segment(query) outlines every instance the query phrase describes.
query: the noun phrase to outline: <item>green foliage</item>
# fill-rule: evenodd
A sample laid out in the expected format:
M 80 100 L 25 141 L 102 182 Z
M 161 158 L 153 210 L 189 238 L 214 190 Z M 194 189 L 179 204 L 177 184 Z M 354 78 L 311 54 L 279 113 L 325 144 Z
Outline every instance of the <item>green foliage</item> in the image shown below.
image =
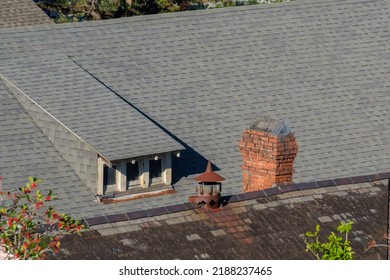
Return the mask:
M 163 12 L 175 12 L 180 11 L 180 6 L 169 0 L 155 0 L 157 5 L 161 10 Z
M 109 15 L 113 16 L 116 12 L 118 9 L 120 5 L 120 1 L 118 0 L 99 0 L 98 3 L 98 8 L 99 12 L 105 15 Z
M 57 23 L 64 23 L 77 22 L 79 21 L 77 17 L 71 17 L 65 16 L 61 14 L 60 15 L 58 18 L 54 19 L 54 22 Z
M 58 236 L 53 236 L 49 230 L 51 228 L 56 228 L 57 232 L 80 233 L 85 227 L 82 222 L 74 219 L 69 215 L 56 212 L 52 206 L 44 205 L 57 198 L 50 191 L 44 194 L 39 190 L 38 186 L 41 181 L 30 176 L 29 182 L 15 193 L 7 192 L 0 192 L 1 205 L 0 208 L 0 249 L 4 250 L 9 258 L 24 259 L 45 259 L 47 252 L 57 253 L 60 246 L 60 242 Z
M 236 2 L 232 0 L 222 0 L 218 1 L 215 5 L 215 9 L 216 8 L 231 7 L 236 6 Z
M 52 16 L 56 23 L 63 23 L 89 20 L 93 20 L 140 15 L 173 12 L 184 10 L 204 9 L 229 7 L 247 5 L 254 5 L 268 3 L 284 2 L 290 0 L 36 0 L 39 6 L 50 14 L 49 11 L 55 11 Z
M 335 234 L 333 231 L 328 237 L 328 242 L 319 242 L 320 225 L 317 225 L 314 232 L 306 232 L 305 235 L 306 252 L 313 254 L 317 259 L 322 260 L 352 260 L 354 253 L 352 248 L 348 239 L 348 235 L 352 228 L 353 222 L 351 221 L 346 223 L 341 222 L 337 229 L 340 234 L 344 234 L 344 238 Z M 309 238 L 311 242 L 308 241 Z
M 244 3 L 247 5 L 255 5 L 259 4 L 259 1 L 257 0 L 248 0 Z

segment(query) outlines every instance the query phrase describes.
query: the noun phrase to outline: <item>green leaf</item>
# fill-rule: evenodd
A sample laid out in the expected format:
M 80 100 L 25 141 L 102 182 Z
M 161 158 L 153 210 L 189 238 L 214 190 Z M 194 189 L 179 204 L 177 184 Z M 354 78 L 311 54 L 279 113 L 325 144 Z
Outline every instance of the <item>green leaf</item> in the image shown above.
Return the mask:
M 328 242 L 322 242 L 318 240 L 318 235 L 320 231 L 320 226 L 317 224 L 315 232 L 306 232 L 304 236 L 311 237 L 316 237 L 314 242 L 308 242 L 305 237 L 306 250 L 305 251 L 314 255 L 317 259 L 330 260 L 349 260 L 353 259 L 353 250 L 348 239 L 348 234 L 352 228 L 353 222 L 345 223 L 341 222 L 337 229 L 339 233 L 345 233 L 345 240 L 340 236 L 337 235 L 333 232 L 330 233 L 327 238 Z

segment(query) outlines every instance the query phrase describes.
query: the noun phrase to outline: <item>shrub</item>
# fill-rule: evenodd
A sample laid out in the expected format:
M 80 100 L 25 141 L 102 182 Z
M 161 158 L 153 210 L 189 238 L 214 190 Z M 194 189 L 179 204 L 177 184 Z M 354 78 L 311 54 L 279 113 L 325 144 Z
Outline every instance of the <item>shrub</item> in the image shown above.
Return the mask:
M 345 234 L 344 238 L 335 234 L 333 231 L 328 237 L 328 242 L 319 242 L 320 225 L 316 225 L 316 230 L 313 232 L 306 232 L 305 235 L 306 252 L 313 254 L 317 259 L 326 260 L 352 260 L 354 253 L 352 248 L 348 239 L 348 233 L 352 230 L 353 221 L 346 223 L 341 222 L 337 229 L 340 234 Z M 309 243 L 308 239 L 313 240 Z
M 45 259 L 48 252 L 56 253 L 59 251 L 60 243 L 58 236 L 54 236 L 53 232 L 54 228 L 57 233 L 79 233 L 86 228 L 81 221 L 76 220 L 66 214 L 62 214 L 55 211 L 52 206 L 46 206 L 50 201 L 56 199 L 52 194 L 52 190 L 45 194 L 39 190 L 38 186 L 41 181 L 31 176 L 27 184 L 14 193 L 8 192 L 0 192 L 1 205 L 0 210 L 0 249 L 3 249 L 10 259 L 14 258 L 19 259 Z

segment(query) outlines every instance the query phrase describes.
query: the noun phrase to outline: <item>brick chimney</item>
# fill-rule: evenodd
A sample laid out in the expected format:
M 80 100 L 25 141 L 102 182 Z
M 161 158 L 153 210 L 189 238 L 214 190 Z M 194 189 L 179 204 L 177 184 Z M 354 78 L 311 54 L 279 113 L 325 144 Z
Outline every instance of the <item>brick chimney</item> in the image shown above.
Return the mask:
M 288 125 L 285 121 L 276 120 L 270 118 L 262 117 L 257 119 L 243 132 L 239 146 L 240 152 L 243 159 L 242 172 L 242 183 L 243 191 L 253 191 L 260 190 L 271 187 L 275 184 L 281 185 L 292 182 L 293 172 L 293 163 L 298 151 L 298 146 L 295 138 Z

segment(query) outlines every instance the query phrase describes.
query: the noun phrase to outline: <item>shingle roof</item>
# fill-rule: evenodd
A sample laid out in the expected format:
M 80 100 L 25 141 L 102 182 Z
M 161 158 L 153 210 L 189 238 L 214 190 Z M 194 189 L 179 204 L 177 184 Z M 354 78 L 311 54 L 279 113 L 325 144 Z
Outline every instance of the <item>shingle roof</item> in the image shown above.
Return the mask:
M 302 182 L 385 172 L 390 166 L 389 150 L 390 124 L 387 117 L 390 109 L 389 80 L 390 64 L 389 39 L 390 21 L 389 17 L 390 5 L 388 1 L 348 0 L 344 1 L 296 1 L 288 3 L 198 11 L 72 24 L 19 27 L 0 30 L 0 59 L 3 64 L 14 65 L 2 71 L 11 72 L 23 68 L 17 65 L 19 60 L 31 61 L 31 57 L 47 58 L 55 64 L 58 59 L 68 56 L 98 80 L 92 87 L 101 88 L 99 81 L 153 120 L 186 148 L 179 159 L 175 159 L 173 169 L 178 195 L 147 199 L 145 206 L 166 205 L 184 201 L 193 191 L 193 177 L 202 172 L 208 157 L 219 168 L 218 173 L 226 178 L 223 190 L 224 194 L 240 192 L 241 186 L 241 161 L 238 144 L 242 131 L 259 115 L 285 120 L 289 123 L 298 143 L 299 149 L 295 164 L 294 182 Z M 26 69 L 19 73 L 15 72 L 12 77 L 22 85 L 22 74 L 26 79 L 24 88 L 34 90 L 33 82 L 27 79 L 34 70 Z M 59 68 L 65 73 L 75 68 L 74 64 L 66 63 Z M 64 80 L 53 78 L 51 87 L 56 88 Z M 120 207 L 114 209 L 106 206 L 105 213 L 117 212 Z M 81 76 L 87 82 L 93 79 L 84 72 Z M 129 202 L 128 209 L 136 207 Z M 35 68 L 33 64 L 24 68 Z
M 348 185 L 341 188 L 332 187 L 311 192 L 301 191 L 259 199 L 233 203 L 217 210 L 204 208 L 126 221 L 92 227 L 90 231 L 80 235 L 67 235 L 61 241 L 61 253 L 53 258 L 64 259 L 151 259 L 155 260 L 168 259 L 231 259 L 240 260 L 249 259 L 253 260 L 264 259 L 313 259 L 312 255 L 306 252 L 303 234 L 308 231 L 313 231 L 318 223 L 321 227 L 320 241 L 324 242 L 330 232 L 334 232 L 341 221 L 345 222 L 354 221 L 353 228 L 349 235 L 355 259 L 387 259 L 386 247 L 367 248 L 374 239 L 379 244 L 386 244 L 388 207 L 387 186 L 379 184 L 372 186 L 368 183 L 354 185 Z
M 3 190 L 14 190 L 26 183 L 28 176 L 33 176 L 43 180 L 41 187 L 43 191 L 53 190 L 51 191 L 60 198 L 51 202 L 57 210 L 67 213 L 79 218 L 85 218 L 103 214 L 118 213 L 129 211 L 129 209 L 145 209 L 149 208 L 151 204 L 157 206 L 149 199 L 139 200 L 128 203 L 108 205 L 97 203 L 93 194 L 85 184 L 84 184 L 65 160 L 22 107 L 0 78 L 0 173 L 3 178 L 2 183 Z
M 61 58 L 45 59 L 20 60 L 10 65 L 4 64 L 0 66 L 0 71 L 4 77 L 15 85 L 28 96 L 73 132 L 93 147 L 110 161 L 180 150 L 183 147 L 135 109 L 92 77 L 67 57 Z
M 31 0 L 1 0 L 0 19 L 0 28 L 12 27 L 19 26 L 27 26 L 31 25 L 52 23 L 51 19 Z
M 61 157 L 50 142 L 11 93 L 0 78 L 0 143 L 0 169 L 3 179 L 3 185 L 4 189 L 15 189 L 22 186 L 27 180 L 27 176 L 33 176 L 44 179 L 43 190 L 52 189 L 61 198 L 61 203 L 56 206 L 63 211 L 72 211 L 79 201 L 83 201 L 84 207 L 90 207 L 94 205 L 93 197 L 71 168 Z

